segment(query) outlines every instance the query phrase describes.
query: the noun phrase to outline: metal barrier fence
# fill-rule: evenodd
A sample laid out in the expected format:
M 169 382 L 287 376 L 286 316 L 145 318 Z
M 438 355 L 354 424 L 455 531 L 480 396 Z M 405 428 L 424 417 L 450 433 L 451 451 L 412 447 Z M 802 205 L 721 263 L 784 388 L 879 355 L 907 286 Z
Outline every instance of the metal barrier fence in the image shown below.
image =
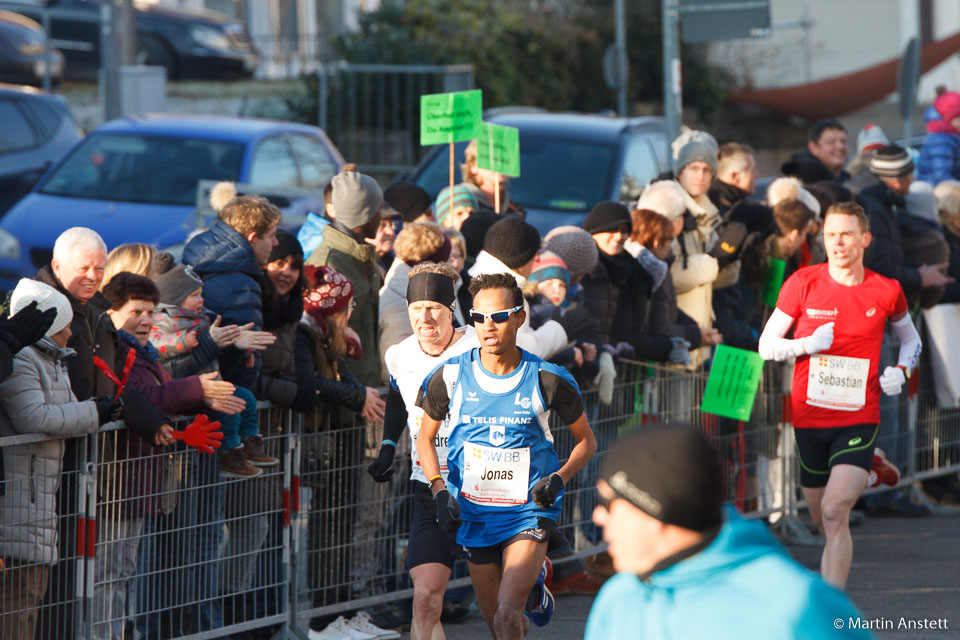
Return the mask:
M 162 449 L 148 446 L 117 424 L 94 435 L 68 439 L 34 434 L 0 438 L 4 470 L 0 484 L 0 549 L 5 565 L 0 571 L 0 635 L 4 638 L 219 638 L 253 629 L 277 626 L 284 632 L 306 628 L 310 619 L 413 596 L 405 561 L 412 502 L 408 437 L 399 445 L 394 481 L 377 485 L 365 471 L 381 440 L 380 426 L 364 424 L 342 409 L 328 407 L 308 415 L 262 406 L 258 416 L 267 451 L 280 462 L 252 480 L 220 477 L 218 458 L 179 445 Z M 566 489 L 560 526 L 580 558 L 602 551 L 600 532 L 592 522 L 600 460 L 622 431 L 653 422 L 688 422 L 707 432 L 723 456 L 726 496 L 750 517 L 793 514 L 800 505 L 789 408 L 790 367 L 767 364 L 750 422 L 736 422 L 699 412 L 707 377 L 704 372 L 642 363 L 621 363 L 611 404 L 601 403 L 595 390 L 584 391 L 585 408 L 598 440 L 598 454 Z M 937 408 L 925 361 L 908 394 L 884 399 L 879 444 L 904 471 L 903 483 L 960 469 L 960 410 Z M 560 457 L 568 455 L 574 440 L 563 425 L 551 425 Z M 452 587 L 470 585 L 465 567 L 456 567 Z M 896 355 L 896 346 L 886 344 L 882 364 Z M 48 465 L 62 455 L 62 471 Z
M 474 70 L 472 65 L 402 65 L 327 63 L 319 67 L 318 123 L 337 146 L 347 161 L 356 163 L 369 173 L 394 173 L 411 169 L 420 159 L 423 151 L 419 144 L 420 112 L 420 96 L 426 94 L 468 90 L 474 88 Z

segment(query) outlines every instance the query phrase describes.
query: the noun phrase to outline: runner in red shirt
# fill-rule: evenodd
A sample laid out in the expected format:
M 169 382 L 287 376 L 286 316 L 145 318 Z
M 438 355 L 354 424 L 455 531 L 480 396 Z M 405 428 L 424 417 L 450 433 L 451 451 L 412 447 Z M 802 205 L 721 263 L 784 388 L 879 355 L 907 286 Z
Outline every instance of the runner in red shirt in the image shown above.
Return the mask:
M 825 580 L 843 589 L 852 562 L 852 540 L 849 530 L 849 512 L 865 487 L 874 461 L 879 418 L 879 396 L 881 388 L 888 395 L 898 395 L 909 371 L 917 365 L 922 343 L 907 311 L 906 299 L 898 282 L 863 268 L 863 254 L 871 240 L 868 219 L 862 207 L 852 202 L 832 204 L 824 216 L 824 239 L 828 263 L 800 269 L 784 283 L 776 307 L 759 340 L 759 353 L 764 359 L 781 361 L 796 358 L 792 391 L 793 425 L 801 467 L 801 485 L 815 523 L 824 531 L 826 542 L 820 568 Z M 897 366 L 878 371 L 884 328 L 888 319 L 902 341 Z M 893 485 L 900 480 L 894 466 L 884 460 L 877 472 Z M 784 338 L 795 322 L 794 339 Z

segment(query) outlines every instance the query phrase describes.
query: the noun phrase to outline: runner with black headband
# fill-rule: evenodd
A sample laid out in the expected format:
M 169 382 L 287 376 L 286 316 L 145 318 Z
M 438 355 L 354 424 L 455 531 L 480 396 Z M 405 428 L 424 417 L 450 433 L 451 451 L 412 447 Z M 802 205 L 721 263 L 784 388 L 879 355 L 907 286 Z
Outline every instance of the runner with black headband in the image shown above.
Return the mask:
M 513 275 L 500 273 L 475 276 L 470 285 L 475 307 L 470 312 L 481 345 L 443 363 L 424 382 L 416 403 L 424 412 L 416 447 L 420 463 L 433 495 L 440 527 L 449 532 L 457 531 L 457 540 L 466 550 L 473 585 L 484 618 L 494 637 L 503 640 L 525 637 L 530 622 L 543 626 L 551 619 L 554 599 L 544 584 L 546 569 L 545 558 L 549 533 L 556 527 L 564 487 L 596 451 L 596 441 L 584 413 L 579 388 L 567 371 L 516 347 L 516 335 L 525 318 L 522 293 Z M 560 466 L 549 424 L 550 413 L 556 413 L 576 441 L 568 460 Z M 444 478 L 435 438 L 446 423 L 448 477 Z
M 419 389 L 426 376 L 445 360 L 479 346 L 473 326 L 453 329 L 454 285 L 459 276 L 447 265 L 428 262 L 416 265 L 410 272 L 407 288 L 408 313 L 414 334 L 387 349 L 385 361 L 390 377 L 390 389 L 386 404 L 383 441 L 377 458 L 367 470 L 378 483 L 390 480 L 394 473 L 392 466 L 398 441 L 406 425 L 413 443 L 411 448 L 414 509 L 407 550 L 407 567 L 414 585 L 412 640 L 444 638 L 441 619 L 444 595 L 455 560 L 463 552 L 453 537 L 437 524 L 436 510 L 427 479 L 418 459 L 416 448 L 423 412 L 415 403 Z M 443 425 L 432 437 L 439 456 L 441 478 L 446 476 L 447 427 Z

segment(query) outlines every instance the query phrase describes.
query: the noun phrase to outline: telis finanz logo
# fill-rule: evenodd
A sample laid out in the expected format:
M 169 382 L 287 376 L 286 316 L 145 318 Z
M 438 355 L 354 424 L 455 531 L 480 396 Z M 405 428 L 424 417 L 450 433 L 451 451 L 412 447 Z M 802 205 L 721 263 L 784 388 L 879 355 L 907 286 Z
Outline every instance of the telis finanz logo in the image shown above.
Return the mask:
M 491 444 L 498 445 L 505 442 L 505 425 L 490 425 L 489 432 L 489 440 Z

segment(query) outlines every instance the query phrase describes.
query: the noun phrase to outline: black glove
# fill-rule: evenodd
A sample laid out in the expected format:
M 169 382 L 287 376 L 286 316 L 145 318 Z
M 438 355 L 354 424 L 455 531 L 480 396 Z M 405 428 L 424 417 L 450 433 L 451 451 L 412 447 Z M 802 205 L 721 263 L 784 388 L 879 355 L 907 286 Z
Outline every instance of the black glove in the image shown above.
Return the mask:
M 545 509 L 553 506 L 559 494 L 564 489 L 564 482 L 562 477 L 559 473 L 555 472 L 538 480 L 531 491 L 531 494 L 536 505 Z
M 367 471 L 373 478 L 377 482 L 386 482 L 390 480 L 396 471 L 392 466 L 396 451 L 394 445 L 387 443 L 383 443 L 380 448 L 378 456 L 368 467 Z
M 103 425 L 109 422 L 120 420 L 122 415 L 123 405 L 122 400 L 114 401 L 110 396 L 100 396 L 93 399 L 96 405 L 99 421 L 99 425 Z
M 0 320 L 0 337 L 8 346 L 15 355 L 23 347 L 31 345 L 43 338 L 56 319 L 57 313 L 55 307 L 40 312 L 36 301 L 33 301 L 11 317 Z
M 568 341 L 573 341 L 577 338 L 583 337 L 592 325 L 593 318 L 589 311 L 583 307 L 578 307 L 561 314 L 556 314 L 554 318 L 564 329 L 566 333 Z
M 458 529 L 462 522 L 460 515 L 460 506 L 456 499 L 451 495 L 447 489 L 441 489 L 434 497 L 437 514 L 436 520 L 441 529 L 448 534 L 452 534 Z

